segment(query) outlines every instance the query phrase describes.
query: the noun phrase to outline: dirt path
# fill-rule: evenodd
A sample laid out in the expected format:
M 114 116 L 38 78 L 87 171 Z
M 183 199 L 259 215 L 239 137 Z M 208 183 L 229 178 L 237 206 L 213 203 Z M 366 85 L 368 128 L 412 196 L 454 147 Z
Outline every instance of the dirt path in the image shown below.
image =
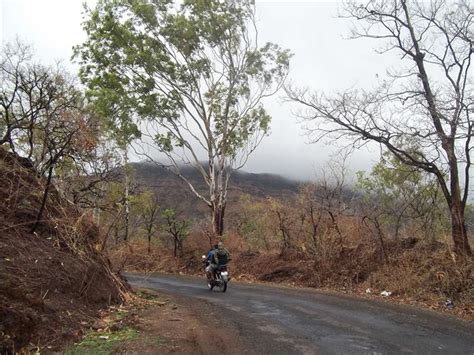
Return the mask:
M 102 313 L 101 317 L 91 324 L 82 340 L 64 350 L 66 354 L 151 354 L 211 354 L 218 345 L 220 354 L 235 354 L 252 353 L 252 347 L 243 343 L 238 330 L 225 320 L 212 305 L 207 302 L 174 295 L 170 297 L 155 290 L 136 288 L 137 297 L 131 300 L 125 306 L 113 307 Z M 48 349 L 43 350 L 48 353 Z
M 216 311 L 206 302 L 199 302 L 174 295 L 172 302 L 168 302 L 163 306 L 151 307 L 141 311 L 137 314 L 137 322 L 135 326 L 139 331 L 139 336 L 131 341 L 124 342 L 114 348 L 114 353 L 167 354 L 171 353 L 188 354 L 209 354 L 218 343 L 221 348 L 221 353 L 228 354 L 241 354 L 246 350 L 244 345 L 240 342 L 237 331 L 231 327 L 216 315 Z M 155 293 L 161 298 L 166 298 L 166 296 Z

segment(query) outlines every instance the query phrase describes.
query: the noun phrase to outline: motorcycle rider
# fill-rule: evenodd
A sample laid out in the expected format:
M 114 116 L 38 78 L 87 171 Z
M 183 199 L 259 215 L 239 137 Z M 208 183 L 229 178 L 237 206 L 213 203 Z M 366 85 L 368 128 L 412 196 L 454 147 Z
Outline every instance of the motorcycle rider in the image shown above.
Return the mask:
M 211 264 L 212 266 L 213 272 L 218 269 L 218 267 L 225 265 L 227 265 L 230 259 L 230 254 L 227 249 L 225 249 L 223 244 L 220 240 L 217 244 L 217 248 L 214 255 L 213 260 Z
M 205 271 L 209 280 L 213 280 L 214 278 L 214 274 L 215 268 L 212 266 L 211 266 L 213 263 L 215 254 L 218 248 L 218 244 L 214 244 L 211 250 L 210 249 L 205 260 L 206 265 Z

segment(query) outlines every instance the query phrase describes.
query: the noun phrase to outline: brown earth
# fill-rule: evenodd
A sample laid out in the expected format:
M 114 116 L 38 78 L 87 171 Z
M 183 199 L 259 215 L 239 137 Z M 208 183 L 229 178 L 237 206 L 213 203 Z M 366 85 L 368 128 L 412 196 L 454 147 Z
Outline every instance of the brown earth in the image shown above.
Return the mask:
M 81 322 L 90 322 L 96 315 L 99 310 L 111 304 L 123 302 L 127 288 L 117 275 L 111 272 L 109 260 L 96 251 L 96 246 L 99 241 L 98 231 L 88 216 L 80 214 L 76 208 L 60 196 L 59 192 L 52 188 L 43 218 L 36 232 L 30 233 L 31 227 L 39 209 L 45 182 L 43 178 L 39 177 L 28 161 L 6 151 L 0 147 L 0 347 L 0 353 L 13 353 L 23 351 L 40 351 L 46 349 L 54 349 L 65 341 L 79 336 L 81 331 Z
M 118 308 L 112 307 L 107 311 L 102 312 L 102 317 L 95 322 L 88 335 L 101 334 L 104 342 L 116 332 L 125 329 L 132 329 L 139 334 L 131 339 L 120 340 L 115 342 L 109 352 L 116 354 L 170 354 L 174 353 L 185 354 L 207 354 L 219 344 L 219 352 L 225 354 L 240 354 L 245 353 L 245 346 L 239 339 L 238 331 L 227 324 L 220 317 L 216 317 L 216 311 L 206 302 L 175 296 L 171 300 L 167 296 L 153 290 L 139 289 L 137 297 L 130 301 L 125 305 Z M 76 353 L 91 353 L 98 352 L 97 343 L 89 347 L 84 347 L 84 342 L 68 347 L 67 352 Z M 114 321 L 117 313 L 126 314 L 122 319 Z
M 154 353 L 167 354 L 171 353 L 190 354 L 207 354 L 220 343 L 220 352 L 224 354 L 242 354 L 242 345 L 239 341 L 239 337 L 236 331 L 226 326 L 222 327 L 220 318 L 215 316 L 215 311 L 205 302 L 197 304 L 195 300 L 173 296 L 173 302 L 169 302 L 163 307 L 156 307 L 139 313 L 140 322 L 137 327 L 141 330 L 141 335 L 137 340 L 121 346 L 115 350 L 119 353 Z M 150 343 L 150 339 L 156 339 L 155 343 Z

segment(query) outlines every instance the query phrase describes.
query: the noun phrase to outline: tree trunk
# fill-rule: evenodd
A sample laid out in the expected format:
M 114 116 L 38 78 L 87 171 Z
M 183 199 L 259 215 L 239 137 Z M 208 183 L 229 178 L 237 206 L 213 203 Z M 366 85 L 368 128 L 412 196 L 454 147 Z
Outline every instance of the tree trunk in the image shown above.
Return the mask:
M 384 241 L 384 237 L 382 229 L 378 220 L 378 217 L 370 218 L 369 216 L 365 216 L 362 218 L 362 222 L 369 228 L 369 231 L 373 234 L 372 230 L 367 222 L 367 220 L 371 222 L 374 226 L 376 230 L 377 236 L 378 239 L 380 244 L 381 249 L 381 253 L 380 255 L 383 263 L 388 261 L 388 255 L 387 255 Z
M 178 246 L 179 254 L 182 258 L 183 254 L 183 242 L 181 238 L 179 239 L 178 240 Z
M 454 243 L 454 249 L 457 254 L 462 255 L 466 255 L 470 256 L 472 253 L 468 240 L 467 236 L 467 232 L 464 217 L 464 212 L 458 204 L 454 203 L 457 199 L 453 199 L 453 203 L 450 211 L 451 213 L 452 238 Z
M 128 239 L 129 233 L 129 206 L 128 197 L 125 203 L 126 204 L 125 213 L 125 230 L 124 239 L 125 243 Z
M 44 191 L 41 205 L 35 223 L 29 232 L 34 233 L 37 228 L 42 218 L 42 217 L 45 207 L 51 183 L 54 164 L 52 162 L 51 164 L 48 172 L 48 176 L 46 186 Z
M 343 236 L 339 228 L 338 224 L 334 215 L 331 211 L 327 211 L 330 217 L 333 227 L 336 231 L 338 236 L 339 248 L 339 252 L 341 255 L 344 249 L 343 242 Z
M 438 178 L 442 186 L 451 214 L 452 237 L 454 244 L 455 253 L 462 255 L 471 255 L 471 250 L 468 242 L 464 217 L 464 209 L 466 201 L 461 200 L 460 185 L 458 167 L 458 159 L 456 155 L 456 148 L 455 141 L 457 138 L 456 130 L 459 124 L 456 119 L 451 121 L 451 131 L 449 135 L 446 134 L 441 121 L 442 116 L 437 108 L 435 96 L 430 86 L 430 82 L 425 67 L 424 61 L 425 53 L 422 52 L 411 21 L 407 5 L 407 1 L 402 1 L 401 3 L 406 16 L 408 27 L 416 55 L 413 58 L 418 68 L 419 74 L 423 87 L 426 100 L 428 104 L 428 108 L 437 134 L 440 139 L 442 147 L 446 153 L 449 165 L 450 185 L 449 193 L 440 174 Z M 465 183 L 465 188 L 468 188 L 469 178 Z M 451 67 L 445 67 L 446 70 Z
M 382 229 L 378 220 L 378 218 L 375 218 L 374 220 L 374 224 L 377 230 L 377 234 L 379 239 L 380 244 L 382 253 L 382 261 L 384 262 L 388 262 L 388 256 L 386 250 L 384 241 L 384 237 Z
M 212 222 L 214 235 L 218 236 L 222 236 L 224 231 L 224 220 L 225 206 L 214 205 L 212 208 Z
M 127 146 L 125 149 L 125 230 L 124 241 L 128 241 L 129 229 L 129 217 L 130 213 L 129 196 L 129 180 L 128 161 L 128 157 Z
M 471 249 L 467 237 L 467 229 L 466 229 L 464 212 L 465 208 L 465 202 L 461 198 L 461 193 L 458 169 L 458 160 L 455 154 L 455 148 L 452 140 L 447 140 L 444 145 L 445 150 L 447 154 L 449 163 L 450 183 L 450 190 L 451 196 L 445 194 L 450 209 L 451 217 L 452 237 L 454 245 L 454 251 L 460 255 L 471 255 Z

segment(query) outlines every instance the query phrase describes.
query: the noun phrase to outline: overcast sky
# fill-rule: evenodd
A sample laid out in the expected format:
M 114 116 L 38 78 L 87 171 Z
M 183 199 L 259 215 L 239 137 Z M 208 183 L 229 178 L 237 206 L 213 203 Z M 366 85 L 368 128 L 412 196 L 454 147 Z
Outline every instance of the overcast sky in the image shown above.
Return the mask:
M 369 87 L 376 82 L 376 75 L 382 76 L 394 57 L 376 54 L 373 49 L 377 44 L 366 40 L 351 40 L 343 39 L 349 35 L 350 23 L 346 20 L 337 18 L 339 1 L 257 1 L 258 25 L 261 43 L 268 41 L 278 43 L 281 47 L 290 49 L 294 55 L 291 62 L 290 81 L 296 85 L 328 93 L 351 87 Z M 2 44 L 12 40 L 16 36 L 34 46 L 38 59 L 44 63 L 51 63 L 60 60 L 74 71 L 78 68 L 69 63 L 73 46 L 80 43 L 86 38 L 81 28 L 83 0 L 0 0 L 1 23 L 0 34 Z M 295 108 L 281 102 L 281 93 L 267 102 L 267 108 L 273 117 L 270 136 L 266 138 L 248 162 L 244 170 L 254 172 L 263 172 L 280 174 L 294 179 L 305 180 L 314 178 L 317 172 L 331 157 L 336 148 L 333 144 L 307 144 L 308 140 L 294 114 Z M 364 149 L 353 153 L 349 160 L 350 171 L 367 170 L 378 158 L 378 150 L 374 148 L 370 151 Z

